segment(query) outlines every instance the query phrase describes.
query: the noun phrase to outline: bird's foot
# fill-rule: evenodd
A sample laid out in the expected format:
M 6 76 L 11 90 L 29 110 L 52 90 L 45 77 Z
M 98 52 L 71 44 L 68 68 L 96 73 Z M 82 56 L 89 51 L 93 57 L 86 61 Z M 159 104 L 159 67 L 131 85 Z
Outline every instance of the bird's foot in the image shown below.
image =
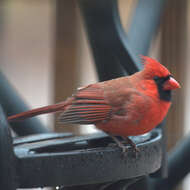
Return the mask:
M 110 134 L 109 135 L 113 140 L 116 144 L 114 144 L 112 142 L 111 146 L 114 146 L 117 145 L 120 149 L 121 147 L 122 153 L 124 156 L 124 157 L 126 156 L 128 151 L 128 147 L 125 146 L 117 137 L 113 136 Z M 128 137 L 122 137 L 124 141 L 125 142 L 126 142 L 131 145 L 132 148 L 135 153 L 136 158 L 137 157 L 137 153 L 141 152 L 140 151 L 140 150 L 132 140 Z
M 128 149 L 121 141 L 116 138 L 118 137 L 113 136 L 109 134 L 109 135 L 113 140 L 116 144 L 116 146 L 118 146 L 120 149 L 121 147 L 122 153 L 125 157 L 126 155 L 126 154 L 128 150 Z M 115 144 L 112 143 L 111 146 L 115 146 Z
M 128 137 L 122 137 L 126 142 L 132 146 L 133 150 L 135 152 L 135 156 L 137 159 L 137 155 L 140 151 L 140 150 L 132 140 Z
M 125 137 L 127 138 L 123 138 L 128 142 L 126 143 L 130 144 L 135 152 L 136 153 L 140 152 L 140 150 L 132 140 L 128 137 Z

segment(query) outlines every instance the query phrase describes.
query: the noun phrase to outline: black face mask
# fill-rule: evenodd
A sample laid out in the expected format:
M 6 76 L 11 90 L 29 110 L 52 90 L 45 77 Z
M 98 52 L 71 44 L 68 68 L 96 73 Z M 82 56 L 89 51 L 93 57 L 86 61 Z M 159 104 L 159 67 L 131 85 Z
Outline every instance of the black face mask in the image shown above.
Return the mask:
M 166 76 L 168 77 L 154 77 L 154 80 L 157 86 L 159 94 L 160 99 L 166 101 L 171 101 L 171 90 L 165 90 L 164 91 L 163 86 L 166 81 L 170 79 L 170 75 Z

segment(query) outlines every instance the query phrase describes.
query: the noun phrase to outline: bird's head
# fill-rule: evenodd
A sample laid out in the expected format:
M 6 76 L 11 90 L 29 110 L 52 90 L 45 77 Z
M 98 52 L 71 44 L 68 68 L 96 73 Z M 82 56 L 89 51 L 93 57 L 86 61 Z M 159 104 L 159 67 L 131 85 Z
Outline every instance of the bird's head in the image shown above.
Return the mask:
M 146 77 L 154 80 L 158 88 L 159 94 L 161 99 L 168 101 L 170 101 L 171 97 L 171 90 L 173 90 L 179 88 L 180 88 L 180 84 L 174 79 L 168 69 L 162 65 L 157 61 L 156 60 L 146 56 L 142 56 L 144 66 L 144 70 L 143 71 Z

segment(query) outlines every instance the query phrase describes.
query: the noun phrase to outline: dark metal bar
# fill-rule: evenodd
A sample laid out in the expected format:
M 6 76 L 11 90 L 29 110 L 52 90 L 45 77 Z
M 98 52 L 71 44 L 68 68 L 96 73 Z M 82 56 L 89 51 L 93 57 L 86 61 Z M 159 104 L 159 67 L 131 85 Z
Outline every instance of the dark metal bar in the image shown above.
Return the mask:
M 141 68 L 141 64 L 137 62 L 135 57 L 129 47 L 127 41 L 126 35 L 121 25 L 117 5 L 117 1 L 113 0 L 90 1 L 88 0 L 79 0 L 80 9 L 83 16 L 84 22 L 86 26 L 87 33 L 91 46 L 100 80 L 106 80 L 122 76 L 127 72 L 129 74 L 133 74 Z
M 137 177 L 137 178 L 130 179 L 120 180 L 116 182 L 115 181 L 113 182 L 104 183 L 100 184 L 94 184 L 79 186 L 64 187 L 62 186 L 60 190 L 79 190 L 77 189 L 84 190 L 128 190 L 128 188 L 130 189 L 129 187 L 133 184 L 140 179 L 141 179 L 141 177 Z
M 14 155 L 13 150 L 12 139 L 6 119 L 1 107 L 0 108 L 0 172 L 0 189 L 12 190 L 16 190 L 17 185 L 16 178 L 16 158 Z
M 158 126 L 156 126 L 162 130 L 162 137 L 163 135 L 162 141 L 162 145 L 161 143 L 162 149 L 162 163 L 161 167 L 158 171 L 151 175 L 151 177 L 155 177 L 156 178 L 160 177 L 164 178 L 168 177 L 168 163 L 167 148 L 167 135 L 165 126 L 166 122 L 166 120 L 165 120 Z
M 136 8 L 132 16 L 132 19 L 130 27 L 127 36 L 128 34 L 128 41 L 135 54 L 138 55 L 140 54 L 147 55 L 149 49 L 153 38 L 155 35 L 158 29 L 163 10 L 164 10 L 165 4 L 168 2 L 165 0 L 153 0 L 155 1 L 149 0 L 139 0 Z
M 189 150 L 190 144 L 190 137 L 186 137 L 188 138 L 183 139 L 174 149 L 170 154 L 168 160 L 168 178 L 164 179 L 153 179 L 150 181 L 151 187 L 151 189 L 158 190 L 162 189 L 163 190 L 167 190 L 172 189 L 181 182 L 184 177 L 189 173 L 190 169 L 190 148 Z
M 0 93 L 0 103 L 5 111 L 6 115 L 14 115 L 14 114 L 28 110 L 29 110 L 28 106 L 27 106 L 8 81 L 2 73 L 0 73 L 1 88 Z M 13 130 L 20 136 L 28 135 L 30 134 L 45 133 L 49 132 L 49 130 L 43 126 L 39 119 L 34 118 L 30 118 L 32 119 L 25 120 L 21 122 L 17 122 L 13 123 L 10 124 Z
M 149 177 L 145 176 L 143 177 L 135 183 L 130 186 L 127 190 L 148 190 L 148 182 L 147 178 Z

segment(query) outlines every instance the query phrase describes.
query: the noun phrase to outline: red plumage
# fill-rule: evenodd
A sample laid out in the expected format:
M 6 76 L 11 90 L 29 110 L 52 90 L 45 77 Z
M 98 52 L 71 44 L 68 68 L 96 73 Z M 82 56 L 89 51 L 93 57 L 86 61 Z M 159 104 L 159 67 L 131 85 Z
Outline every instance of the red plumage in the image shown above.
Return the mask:
M 151 130 L 163 120 L 166 115 L 171 104 L 170 97 L 171 90 L 181 87 L 180 86 L 177 81 L 175 81 L 168 70 L 157 61 L 151 58 L 143 56 L 144 69 L 141 71 L 129 76 L 89 85 L 82 88 L 78 89 L 76 93 L 65 101 L 61 103 L 32 110 L 8 117 L 8 121 L 20 120 L 29 117 L 41 114 L 60 111 L 62 112 L 60 115 L 59 120 L 64 123 L 85 124 L 94 124 L 97 128 L 114 135 L 119 135 L 124 137 L 143 134 Z

